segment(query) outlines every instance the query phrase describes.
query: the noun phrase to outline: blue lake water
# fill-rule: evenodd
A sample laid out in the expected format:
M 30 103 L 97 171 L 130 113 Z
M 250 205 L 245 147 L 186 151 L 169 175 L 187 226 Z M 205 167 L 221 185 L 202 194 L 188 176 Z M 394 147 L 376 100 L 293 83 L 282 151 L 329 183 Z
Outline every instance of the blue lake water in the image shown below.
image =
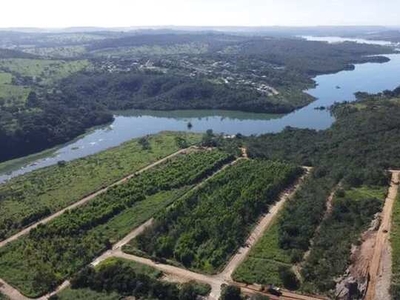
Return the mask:
M 344 71 L 334 74 L 316 76 L 317 87 L 306 91 L 318 99 L 304 108 L 284 116 L 272 116 L 267 114 L 245 113 L 241 112 L 204 110 L 198 111 L 176 111 L 168 112 L 146 111 L 130 111 L 116 114 L 115 120 L 112 124 L 93 130 L 84 136 L 47 154 L 44 158 L 29 161 L 26 166 L 16 168 L 7 174 L 0 175 L 0 183 L 11 178 L 30 171 L 55 164 L 61 160 L 68 161 L 86 156 L 118 145 L 130 139 L 167 130 L 176 131 L 188 131 L 188 121 L 193 125 L 191 131 L 202 132 L 211 129 L 218 133 L 232 134 L 241 133 L 245 135 L 279 132 L 287 126 L 320 130 L 330 127 L 334 120 L 328 111 L 315 110 L 316 107 L 329 106 L 336 102 L 351 101 L 355 100 L 354 93 L 360 91 L 375 93 L 388 89 L 393 89 L 400 85 L 400 54 L 384 55 L 390 58 L 390 62 L 382 64 L 374 63 L 368 63 L 356 66 L 354 71 Z

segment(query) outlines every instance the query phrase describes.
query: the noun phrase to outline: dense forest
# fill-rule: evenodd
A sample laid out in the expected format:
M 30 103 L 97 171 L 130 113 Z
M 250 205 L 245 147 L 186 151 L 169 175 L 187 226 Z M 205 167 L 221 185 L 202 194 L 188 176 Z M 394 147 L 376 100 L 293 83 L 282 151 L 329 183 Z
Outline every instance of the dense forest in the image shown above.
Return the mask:
M 84 106 L 59 95 L 47 95 L 41 100 L 34 91 L 28 95 L 27 105 L 36 108 L 20 112 L 13 112 L 13 108 L 2 107 L 0 111 L 0 142 L 2 146 L 0 150 L 0 161 L 6 160 L 22 156 L 43 150 L 53 146 L 67 142 L 84 133 L 88 128 L 110 122 L 113 120 L 112 114 L 102 107 L 95 103 Z
M 277 113 L 287 113 L 297 108 L 289 103 L 281 103 L 275 100 L 270 100 L 254 89 L 242 89 L 219 84 L 214 84 L 207 80 L 193 79 L 183 76 L 170 76 L 158 74 L 94 74 L 88 73 L 78 75 L 62 82 L 61 89 L 64 97 L 81 104 L 88 103 L 97 104 L 112 110 L 133 109 L 171 110 L 178 109 L 220 109 Z

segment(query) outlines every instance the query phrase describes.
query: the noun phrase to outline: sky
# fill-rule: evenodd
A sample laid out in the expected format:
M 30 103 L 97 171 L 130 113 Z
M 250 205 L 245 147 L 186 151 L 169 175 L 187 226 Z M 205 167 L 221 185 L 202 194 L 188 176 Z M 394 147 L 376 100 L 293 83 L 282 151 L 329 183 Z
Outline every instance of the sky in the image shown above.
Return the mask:
M 400 11 L 400 0 L 2 0 L 2 10 L 0 16 L 0 27 L 35 27 L 58 28 L 82 26 L 117 27 L 142 26 L 168 26 L 172 25 L 181 26 L 306 26 L 329 25 L 377 25 L 396 26 L 400 25 L 400 19 L 398 15 Z

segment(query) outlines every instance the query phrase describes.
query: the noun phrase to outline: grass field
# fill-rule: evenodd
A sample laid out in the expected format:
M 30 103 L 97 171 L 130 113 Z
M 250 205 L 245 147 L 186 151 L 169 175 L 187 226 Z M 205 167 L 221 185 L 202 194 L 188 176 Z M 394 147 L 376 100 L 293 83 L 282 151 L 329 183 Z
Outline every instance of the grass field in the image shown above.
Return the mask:
M 0 73 L 0 85 L 9 84 L 11 83 L 12 79 L 12 75 L 8 73 Z
M 385 198 L 387 191 L 387 187 L 380 187 L 376 186 L 372 187 L 366 186 L 360 186 L 362 187 L 352 188 L 345 190 L 345 194 L 341 197 L 337 196 L 336 194 L 336 198 L 349 198 L 355 201 L 359 201 L 368 198 L 375 198 L 383 200 Z
M 140 55 L 165 55 L 188 54 L 205 54 L 208 50 L 208 45 L 204 44 L 191 43 L 189 44 L 184 44 L 169 46 L 147 46 L 127 47 L 123 47 L 116 49 L 110 49 L 95 51 L 94 52 L 95 55 L 104 56 L 109 56 L 107 55 L 115 56 Z
M 289 253 L 279 247 L 278 234 L 279 226 L 277 218 L 271 226 L 255 246 L 251 250 L 246 260 L 234 271 L 233 278 L 235 281 L 247 283 L 270 284 L 274 284 L 278 286 L 282 286 L 282 281 L 279 275 L 279 267 L 284 266 L 292 267 Z
M 22 76 L 28 76 L 36 79 L 36 81 L 44 85 L 49 84 L 66 77 L 73 73 L 77 72 L 89 66 L 91 64 L 86 60 L 69 61 L 55 60 L 24 59 L 0 59 L 0 69 L 8 73 L 14 73 L 18 74 Z
M 87 157 L 69 162 L 64 166 L 53 166 L 35 171 L 15 178 L 0 186 L 0 210 L 4 213 L 0 214 L 0 240 L 12 235 L 22 228 L 53 212 L 57 211 L 73 203 L 87 195 L 108 185 L 127 175 L 132 173 L 157 160 L 179 150 L 176 140 L 176 136 L 185 137 L 189 144 L 200 142 L 201 135 L 181 133 L 163 133 L 148 137 L 150 145 L 150 150 L 144 150 L 137 138 L 118 147 Z
M 53 47 L 33 48 L 23 49 L 24 52 L 44 57 L 59 58 L 72 58 L 77 57 L 85 53 L 86 51 L 84 46 L 57 46 Z
M 103 292 L 99 292 L 92 290 L 88 288 L 77 289 L 67 288 L 59 293 L 58 296 L 60 300 L 121 300 L 121 295 L 115 292 L 109 293 Z
M 0 99 L 3 99 L 4 103 L 0 102 L 0 105 L 4 105 L 5 107 L 16 106 L 23 106 L 28 95 L 30 90 L 28 87 L 12 85 L 12 78 L 13 78 L 12 74 L 4 72 L 0 72 Z

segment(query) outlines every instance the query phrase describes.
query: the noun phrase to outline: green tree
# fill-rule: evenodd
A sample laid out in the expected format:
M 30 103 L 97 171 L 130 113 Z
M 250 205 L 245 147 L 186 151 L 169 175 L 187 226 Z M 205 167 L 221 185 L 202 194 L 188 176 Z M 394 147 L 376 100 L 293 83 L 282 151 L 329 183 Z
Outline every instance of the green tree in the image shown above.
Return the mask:
M 299 287 L 299 282 L 295 274 L 291 271 L 289 267 L 283 266 L 279 268 L 279 275 L 285 288 L 289 289 L 290 290 L 297 290 Z
M 240 288 L 235 286 L 229 285 L 228 286 L 224 286 L 222 290 L 220 300 L 242 300 Z
M 143 137 L 139 139 L 138 143 L 141 145 L 143 150 L 150 150 L 151 148 L 151 146 L 149 142 L 147 137 Z

